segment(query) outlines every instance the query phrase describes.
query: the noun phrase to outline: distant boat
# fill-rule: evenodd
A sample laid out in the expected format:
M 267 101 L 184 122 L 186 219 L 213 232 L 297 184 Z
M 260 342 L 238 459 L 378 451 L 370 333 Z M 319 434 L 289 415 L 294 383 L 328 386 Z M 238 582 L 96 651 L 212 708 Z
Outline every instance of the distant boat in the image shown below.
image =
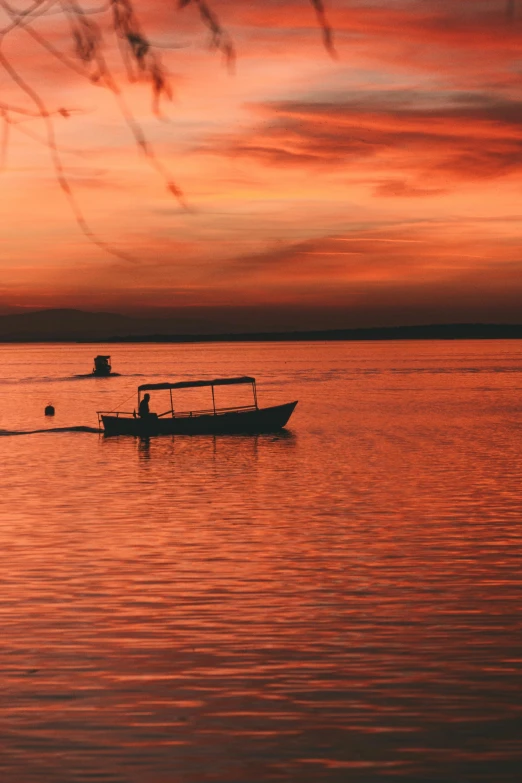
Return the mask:
M 246 376 L 230 378 L 172 383 L 145 384 L 138 387 L 138 411 L 143 403 L 141 398 L 142 392 L 168 390 L 170 394 L 170 409 L 160 414 L 151 413 L 140 416 L 133 412 L 112 412 L 98 411 L 98 419 L 106 436 L 119 435 L 132 435 L 136 436 L 165 435 L 253 434 L 278 431 L 286 425 L 298 401 L 262 408 L 258 406 L 255 378 Z M 212 395 L 212 409 L 179 412 L 174 410 L 172 391 L 196 387 L 210 387 Z M 228 408 L 216 408 L 214 390 L 215 386 L 236 385 L 238 384 L 250 384 L 252 389 L 253 403 L 243 406 Z
M 92 374 L 96 376 L 107 376 L 111 374 L 112 368 L 110 362 L 111 357 L 106 355 L 99 355 L 94 358 L 94 365 L 93 369 Z

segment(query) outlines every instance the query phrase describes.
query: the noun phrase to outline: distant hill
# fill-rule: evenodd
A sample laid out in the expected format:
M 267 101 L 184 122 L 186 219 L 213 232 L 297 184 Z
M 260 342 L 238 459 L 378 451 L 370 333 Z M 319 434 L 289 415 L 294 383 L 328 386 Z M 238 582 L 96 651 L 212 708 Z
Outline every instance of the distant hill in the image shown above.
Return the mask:
M 522 339 L 522 325 L 484 324 L 445 324 L 441 325 L 425 325 L 415 326 L 325 330 L 220 334 L 176 335 L 155 334 L 140 337 L 120 338 L 120 341 L 165 342 L 249 342 L 272 341 L 354 341 L 399 340 L 451 340 L 474 339 Z
M 254 333 L 192 334 L 176 334 L 176 326 L 179 330 L 180 319 L 158 318 L 140 318 L 111 313 L 96 313 L 70 309 L 51 309 L 0 316 L 0 342 L 115 342 L 119 341 L 154 342 L 276 341 L 293 340 L 351 340 L 464 339 L 522 339 L 522 325 L 496 324 L 436 324 L 428 325 L 350 329 L 287 331 L 271 331 Z
M 117 314 L 109 313 L 94 313 L 71 309 L 51 309 L 38 311 L 0 316 L 0 341 L 67 341 L 104 340 L 110 337 L 126 336 L 143 331 L 145 335 L 149 330 L 149 324 L 138 319 Z

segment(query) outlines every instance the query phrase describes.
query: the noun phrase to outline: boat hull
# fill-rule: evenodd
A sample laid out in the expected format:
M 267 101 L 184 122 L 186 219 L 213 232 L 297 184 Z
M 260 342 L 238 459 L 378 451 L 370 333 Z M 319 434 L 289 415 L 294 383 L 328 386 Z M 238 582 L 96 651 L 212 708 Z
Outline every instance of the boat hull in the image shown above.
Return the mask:
M 144 419 L 122 416 L 101 415 L 105 436 L 126 435 L 145 437 L 153 435 L 197 435 L 232 434 L 254 434 L 278 431 L 286 425 L 297 403 L 295 401 L 281 405 L 260 409 L 241 411 L 233 411 L 206 415 L 159 418 L 153 416 Z

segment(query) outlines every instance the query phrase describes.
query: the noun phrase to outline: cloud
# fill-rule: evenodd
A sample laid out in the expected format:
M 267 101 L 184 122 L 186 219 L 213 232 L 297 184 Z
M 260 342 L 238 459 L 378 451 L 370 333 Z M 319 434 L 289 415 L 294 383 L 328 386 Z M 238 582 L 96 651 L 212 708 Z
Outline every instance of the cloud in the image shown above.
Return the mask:
M 3 51 L 44 98 L 52 112 L 63 106 L 80 111 L 69 118 L 58 115 L 54 124 L 66 172 L 89 225 L 107 241 L 136 252 L 141 263 L 131 266 L 113 261 L 81 235 L 54 177 L 48 151 L 11 128 L 1 204 L 3 277 L 34 300 L 37 290 L 76 301 L 157 304 L 234 304 L 336 307 L 364 313 L 365 300 L 387 312 L 411 302 L 414 309 L 432 302 L 469 301 L 475 278 L 485 299 L 488 281 L 511 292 L 516 274 L 521 222 L 485 223 L 514 210 L 521 183 L 522 136 L 519 59 L 522 48 L 522 25 L 507 25 L 503 0 L 336 0 L 326 4 L 340 59 L 329 59 L 310 0 L 209 0 L 238 47 L 238 65 L 233 77 L 222 67 L 220 55 L 208 50 L 208 32 L 191 6 L 178 13 L 174 2 L 134 0 L 145 33 L 154 42 L 182 48 L 159 50 L 180 90 L 166 123 L 151 117 L 150 86 L 128 85 L 117 47 L 106 51 L 129 106 L 159 157 L 143 157 L 112 93 L 68 70 L 21 30 L 4 39 Z M 35 25 L 48 41 L 74 56 L 66 19 L 58 13 Z M 173 173 L 192 209 L 186 214 L 168 194 L 162 174 L 164 167 Z M 30 98 L 3 72 L 3 99 L 34 107 Z M 32 120 L 25 125 L 46 140 L 44 123 Z M 98 19 L 113 41 L 110 13 Z
M 373 176 L 400 169 L 410 177 L 387 176 L 375 187 L 378 195 L 422 196 L 442 194 L 461 182 L 492 179 L 522 173 L 522 101 L 483 93 L 421 93 L 413 91 L 388 90 L 368 92 L 351 97 L 335 96 L 321 102 L 302 99 L 267 103 L 252 107 L 253 115 L 263 119 L 242 135 L 225 141 L 211 138 L 202 150 L 231 157 L 240 157 L 275 167 L 334 168 L 348 175 L 356 173 L 359 165 Z
M 448 192 L 448 188 L 433 188 L 417 186 L 413 185 L 405 180 L 396 179 L 393 179 L 382 182 L 376 186 L 374 191 L 376 195 L 394 198 L 396 197 L 405 198 L 431 197 L 440 195 Z

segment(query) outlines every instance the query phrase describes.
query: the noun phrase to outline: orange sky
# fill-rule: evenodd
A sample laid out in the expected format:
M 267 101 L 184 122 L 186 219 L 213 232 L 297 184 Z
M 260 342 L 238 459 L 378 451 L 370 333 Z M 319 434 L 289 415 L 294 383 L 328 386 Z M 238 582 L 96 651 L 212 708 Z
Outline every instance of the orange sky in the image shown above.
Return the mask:
M 154 114 L 150 83 L 128 83 L 108 11 L 87 16 L 105 36 L 103 53 L 127 105 L 158 158 L 161 172 L 140 152 L 117 99 L 103 81 L 89 81 L 97 67 L 75 57 L 67 8 L 96 9 L 96 2 L 12 1 L 0 11 L 0 104 L 4 158 L 0 196 L 0 313 L 15 308 L 71 307 L 132 313 L 208 307 L 214 318 L 224 308 L 250 307 L 263 322 L 262 309 L 292 312 L 296 328 L 305 327 L 310 313 L 340 313 L 336 326 L 456 321 L 521 321 L 522 281 L 522 1 L 510 19 L 505 0 L 334 0 L 324 4 L 335 36 L 336 59 L 325 50 L 313 5 L 309 0 L 208 0 L 238 54 L 233 74 L 218 51 L 208 49 L 209 33 L 200 20 L 194 0 L 179 11 L 175 0 L 134 0 L 142 31 L 168 72 L 174 100 L 162 100 L 160 118 Z M 55 174 L 46 121 L 33 115 L 41 109 L 40 99 L 50 113 L 64 175 L 89 229 L 116 254 L 97 246 L 83 234 Z M 27 16 L 13 28 L 8 8 L 39 13 L 26 30 Z M 186 207 L 167 189 L 169 176 L 183 191 Z

